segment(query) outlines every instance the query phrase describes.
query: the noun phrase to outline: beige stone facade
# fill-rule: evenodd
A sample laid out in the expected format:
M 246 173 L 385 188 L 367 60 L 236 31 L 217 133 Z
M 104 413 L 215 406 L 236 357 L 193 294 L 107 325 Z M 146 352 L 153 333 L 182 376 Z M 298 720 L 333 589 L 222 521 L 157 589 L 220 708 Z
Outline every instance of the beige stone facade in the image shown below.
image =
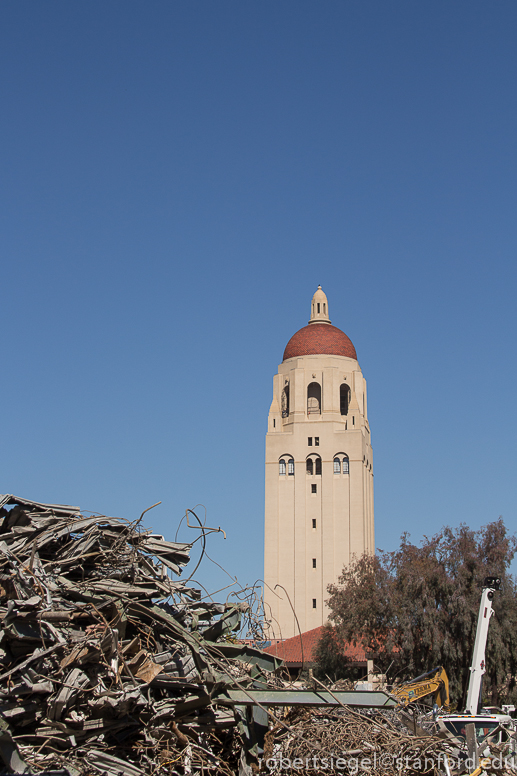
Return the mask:
M 265 596 L 266 614 L 272 621 L 271 637 L 287 638 L 322 625 L 329 614 L 325 603 L 328 584 L 335 581 L 354 555 L 374 551 L 373 476 L 372 449 L 367 413 L 366 383 L 356 358 L 355 349 L 346 335 L 330 323 L 327 299 L 320 286 L 311 303 L 311 319 L 308 325 L 295 334 L 287 345 L 283 361 L 274 378 L 273 399 L 269 414 L 266 441 L 265 564 Z

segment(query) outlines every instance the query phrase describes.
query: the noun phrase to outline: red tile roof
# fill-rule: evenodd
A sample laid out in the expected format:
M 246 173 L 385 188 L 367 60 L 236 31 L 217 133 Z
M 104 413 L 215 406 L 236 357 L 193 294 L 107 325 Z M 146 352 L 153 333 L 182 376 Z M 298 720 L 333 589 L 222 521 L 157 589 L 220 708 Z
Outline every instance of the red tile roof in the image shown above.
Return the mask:
M 357 360 L 356 351 L 351 341 L 345 333 L 333 325 L 324 323 L 311 323 L 298 331 L 291 337 L 284 351 L 283 361 L 297 356 L 312 355 L 334 355 L 345 356 Z
M 265 649 L 264 651 L 283 660 L 289 665 L 302 665 L 302 642 L 303 644 L 303 663 L 308 664 L 316 662 L 315 654 L 316 648 L 322 634 L 323 626 L 314 629 L 301 634 L 301 636 L 296 636 L 273 644 Z M 366 663 L 366 651 L 360 646 L 349 643 L 345 645 L 344 653 L 353 663 Z

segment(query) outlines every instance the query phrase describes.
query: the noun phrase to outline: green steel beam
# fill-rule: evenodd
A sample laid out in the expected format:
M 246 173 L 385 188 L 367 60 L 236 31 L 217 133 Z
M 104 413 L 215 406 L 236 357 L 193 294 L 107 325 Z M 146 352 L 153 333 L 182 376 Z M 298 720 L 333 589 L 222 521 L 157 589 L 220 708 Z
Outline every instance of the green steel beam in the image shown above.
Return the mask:
M 397 701 L 383 691 L 368 692 L 368 691 L 337 692 L 300 690 L 276 690 L 272 689 L 264 690 L 251 689 L 247 691 L 236 689 L 229 689 L 213 698 L 214 703 L 225 705 L 252 705 L 256 703 L 266 706 L 338 706 L 342 704 L 348 706 L 376 708 L 388 708 L 397 706 Z

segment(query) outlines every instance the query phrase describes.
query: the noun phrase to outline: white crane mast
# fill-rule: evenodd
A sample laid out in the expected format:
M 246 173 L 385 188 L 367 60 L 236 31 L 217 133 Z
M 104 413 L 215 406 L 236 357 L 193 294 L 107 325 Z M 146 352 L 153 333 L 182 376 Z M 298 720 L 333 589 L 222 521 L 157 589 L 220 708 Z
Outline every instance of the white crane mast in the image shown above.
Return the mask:
M 482 593 L 478 617 L 476 635 L 471 665 L 466 707 L 465 712 L 472 715 L 476 715 L 478 711 L 479 700 L 481 688 L 482 678 L 486 670 L 485 656 L 485 652 L 490 618 L 493 612 L 492 603 L 495 591 L 499 590 L 501 580 L 496 577 L 487 577 L 484 582 L 484 588 Z

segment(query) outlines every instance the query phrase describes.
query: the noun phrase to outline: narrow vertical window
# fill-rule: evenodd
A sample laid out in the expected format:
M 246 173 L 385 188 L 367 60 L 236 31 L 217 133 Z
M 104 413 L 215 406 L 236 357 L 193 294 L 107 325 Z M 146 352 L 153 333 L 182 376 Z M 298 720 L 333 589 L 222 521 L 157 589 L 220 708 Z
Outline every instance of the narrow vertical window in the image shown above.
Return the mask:
M 315 529 L 316 529 L 316 519 L 312 519 L 312 528 Z
M 343 459 L 342 463 L 343 465 L 343 474 L 348 474 L 349 472 L 349 460 L 348 456 L 345 456 Z
M 322 463 L 321 458 L 318 457 L 315 462 L 315 474 L 317 475 L 321 475 L 322 473 Z
M 319 446 L 319 437 L 315 437 L 315 446 Z
M 308 446 L 312 446 L 313 440 L 313 438 L 312 437 L 308 437 Z
M 341 472 L 341 466 L 340 459 L 336 457 L 335 459 L 334 457 L 334 474 L 340 474 Z
M 317 303 L 317 313 L 320 314 L 320 303 Z
M 276 419 L 273 419 L 273 426 L 275 429 L 276 425 Z
M 312 600 L 312 608 L 315 609 L 316 609 L 317 603 L 317 601 L 314 597 Z
M 286 473 L 286 464 L 284 459 L 280 459 L 279 464 L 279 475 L 285 475 Z
M 288 475 L 294 475 L 294 458 L 293 460 L 292 458 L 288 460 Z
M 348 414 L 349 403 L 350 393 L 350 389 L 347 384 L 343 383 L 340 387 L 340 414 L 344 416 Z
M 289 385 L 287 384 L 284 389 L 282 393 L 282 417 L 285 418 L 289 416 Z
M 317 494 L 317 486 L 316 484 L 312 484 L 311 487 L 311 493 L 315 494 L 316 492 Z
M 323 313 L 326 314 L 326 303 L 323 303 Z
M 316 568 L 316 558 L 313 558 L 312 561 L 312 567 L 315 568 Z
M 313 473 L 313 460 L 310 458 L 308 458 L 306 464 L 306 470 L 307 474 L 312 475 Z

